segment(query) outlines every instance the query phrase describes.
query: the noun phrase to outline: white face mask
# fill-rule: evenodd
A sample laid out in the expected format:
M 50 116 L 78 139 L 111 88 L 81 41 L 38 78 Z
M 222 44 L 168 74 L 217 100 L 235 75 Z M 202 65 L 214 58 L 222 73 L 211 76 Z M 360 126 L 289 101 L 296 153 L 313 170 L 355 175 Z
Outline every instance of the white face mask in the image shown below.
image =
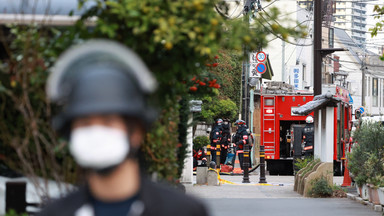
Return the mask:
M 103 169 L 118 165 L 125 160 L 129 152 L 129 140 L 127 134 L 121 130 L 103 126 L 91 126 L 87 127 L 83 127 L 75 129 L 71 132 L 70 147 L 70 151 L 72 155 L 80 166 L 86 168 L 99 169 Z

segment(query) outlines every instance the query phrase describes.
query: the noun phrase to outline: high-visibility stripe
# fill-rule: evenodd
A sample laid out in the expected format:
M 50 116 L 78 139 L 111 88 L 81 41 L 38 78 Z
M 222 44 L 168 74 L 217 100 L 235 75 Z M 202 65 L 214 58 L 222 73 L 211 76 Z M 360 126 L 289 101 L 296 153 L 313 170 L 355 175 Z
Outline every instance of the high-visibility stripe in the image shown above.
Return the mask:
M 265 157 L 265 155 L 260 155 L 260 157 Z
M 303 148 L 305 149 L 303 150 L 308 150 L 313 149 L 313 146 L 308 146 Z
M 249 154 L 245 153 L 244 152 L 244 157 L 249 157 Z
M 221 154 L 219 150 L 218 152 L 217 150 L 216 155 L 220 155 Z
M 211 155 L 211 152 L 209 151 L 207 151 L 207 155 Z
M 243 150 L 238 150 L 237 153 L 243 153 Z

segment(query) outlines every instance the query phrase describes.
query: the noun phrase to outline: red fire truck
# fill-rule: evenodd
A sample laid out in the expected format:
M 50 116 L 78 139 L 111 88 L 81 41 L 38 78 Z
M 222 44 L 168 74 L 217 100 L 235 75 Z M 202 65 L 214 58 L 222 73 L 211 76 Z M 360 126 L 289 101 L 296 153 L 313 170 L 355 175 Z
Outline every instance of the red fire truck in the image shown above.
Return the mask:
M 308 91 L 295 91 L 292 86 L 281 82 L 269 82 L 262 91 L 260 99 L 260 109 L 261 113 L 260 118 L 260 144 L 265 146 L 265 158 L 267 162 L 267 169 L 271 175 L 289 175 L 293 174 L 293 145 L 292 141 L 293 135 L 293 131 L 292 126 L 299 125 L 305 126 L 305 120 L 307 116 L 296 115 L 292 113 L 292 109 L 303 105 L 313 100 L 313 93 Z M 348 104 L 350 100 L 348 91 L 338 86 L 323 86 L 323 93 L 329 91 L 336 97 L 340 97 L 342 101 L 335 109 L 334 155 L 335 173 L 341 176 L 342 170 L 342 160 L 345 156 L 345 141 L 349 140 L 350 130 L 352 125 L 351 116 L 351 105 Z

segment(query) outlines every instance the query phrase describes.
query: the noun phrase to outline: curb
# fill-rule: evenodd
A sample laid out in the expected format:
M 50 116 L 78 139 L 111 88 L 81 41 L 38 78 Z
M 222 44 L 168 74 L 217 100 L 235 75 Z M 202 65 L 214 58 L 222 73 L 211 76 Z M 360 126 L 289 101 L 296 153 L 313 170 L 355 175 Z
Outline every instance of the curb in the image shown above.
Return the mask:
M 347 193 L 347 198 L 351 200 L 353 200 L 369 207 L 373 210 L 377 212 L 383 212 L 384 210 L 383 206 L 381 205 L 375 205 L 366 200 L 364 200 L 360 197 L 358 195 Z

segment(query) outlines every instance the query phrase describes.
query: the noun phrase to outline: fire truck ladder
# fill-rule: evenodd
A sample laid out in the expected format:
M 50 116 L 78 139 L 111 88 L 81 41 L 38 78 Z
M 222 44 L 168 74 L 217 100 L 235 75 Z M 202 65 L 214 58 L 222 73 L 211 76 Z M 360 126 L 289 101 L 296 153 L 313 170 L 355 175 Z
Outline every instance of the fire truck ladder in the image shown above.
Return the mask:
M 266 153 L 272 153 L 272 151 L 274 156 L 275 154 L 275 113 L 276 111 L 275 98 L 276 97 L 273 96 L 269 97 L 264 97 L 263 118 L 263 142 L 265 146 L 265 149 Z M 265 106 L 269 104 L 273 101 L 273 105 L 267 106 Z M 269 103 L 266 103 L 267 100 L 269 100 Z

